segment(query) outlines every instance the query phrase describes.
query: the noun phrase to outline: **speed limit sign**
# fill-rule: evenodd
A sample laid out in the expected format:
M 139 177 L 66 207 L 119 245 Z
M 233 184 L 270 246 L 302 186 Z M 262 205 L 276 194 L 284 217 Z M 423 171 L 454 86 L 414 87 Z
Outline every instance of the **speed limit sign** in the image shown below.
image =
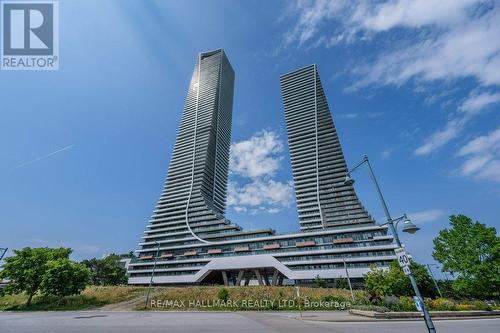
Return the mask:
M 395 251 L 395 253 L 397 257 L 398 262 L 401 267 L 406 267 L 410 265 L 410 261 L 407 254 L 405 252 L 403 248 L 396 248 Z

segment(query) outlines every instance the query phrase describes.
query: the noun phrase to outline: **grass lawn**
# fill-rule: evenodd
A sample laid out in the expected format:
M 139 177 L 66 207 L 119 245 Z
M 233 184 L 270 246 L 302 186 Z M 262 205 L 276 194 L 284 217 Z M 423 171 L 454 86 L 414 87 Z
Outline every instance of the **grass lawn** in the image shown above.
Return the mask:
M 349 290 L 344 289 L 300 287 L 300 298 L 297 297 L 296 288 L 291 286 L 258 286 L 236 287 L 206 286 L 191 286 L 189 287 L 156 287 L 152 289 L 148 310 L 162 311 L 175 310 L 225 311 L 262 310 L 345 310 L 352 308 L 370 309 L 377 311 L 415 311 L 412 297 L 385 297 L 379 304 L 373 305 L 368 301 L 367 293 L 359 290 L 355 291 L 356 301 L 353 305 Z M 79 295 L 65 297 L 58 307 L 56 297 L 39 295 L 35 296 L 30 307 L 25 306 L 27 299 L 25 294 L 15 295 L 7 295 L 0 297 L 0 311 L 10 311 L 76 310 L 98 308 L 105 305 L 121 303 L 113 309 L 125 310 L 144 310 L 144 298 L 147 292 L 147 287 L 123 286 L 89 286 Z M 481 301 L 457 301 L 449 299 L 439 298 L 434 300 L 426 299 L 426 304 L 430 310 L 483 310 L 500 309 L 498 305 L 491 306 Z
M 239 287 L 197 286 L 195 287 L 156 287 L 152 288 L 150 305 L 158 304 L 161 306 L 149 306 L 149 310 L 271 310 L 300 309 L 345 309 L 351 306 L 351 297 L 348 290 L 328 288 L 300 288 L 301 297 L 310 301 L 302 302 L 297 299 L 295 287 L 281 287 L 259 286 Z M 15 295 L 6 295 L 0 298 L 0 311 L 76 310 L 93 308 L 97 308 L 105 305 L 137 300 L 137 302 L 131 302 L 129 309 L 144 310 L 142 300 L 147 292 L 147 287 L 121 286 L 89 286 L 79 295 L 65 297 L 58 307 L 56 297 L 38 295 L 34 297 L 30 306 L 26 306 L 27 296 L 23 294 Z M 361 300 L 366 298 L 365 293 L 361 291 L 356 291 L 356 297 Z M 324 302 L 320 306 L 312 302 Z
M 183 287 L 157 288 L 149 305 L 151 310 L 201 310 L 205 311 L 216 310 L 300 310 L 347 310 L 353 305 L 350 292 L 344 289 L 300 287 L 300 300 L 297 296 L 295 287 L 285 286 L 250 286 L 240 287 L 200 286 L 198 287 Z M 367 301 L 367 297 L 365 291 L 355 291 L 356 299 L 364 305 Z
M 26 306 L 27 296 L 23 294 L 13 295 L 6 295 L 0 298 L 0 311 L 12 310 L 15 311 L 28 311 L 51 310 L 76 310 L 100 307 L 104 305 L 122 302 L 136 298 L 146 293 L 147 288 L 143 287 L 115 286 L 89 286 L 80 295 L 68 296 L 64 298 L 60 306 L 57 306 L 57 298 L 48 296 L 38 295 L 33 298 L 32 303 L 29 307 Z

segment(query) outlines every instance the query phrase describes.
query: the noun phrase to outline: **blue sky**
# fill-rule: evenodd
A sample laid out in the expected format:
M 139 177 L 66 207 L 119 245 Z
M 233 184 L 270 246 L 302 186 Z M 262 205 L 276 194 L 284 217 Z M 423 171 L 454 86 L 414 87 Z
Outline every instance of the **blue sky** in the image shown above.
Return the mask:
M 224 47 L 236 73 L 235 96 L 233 114 L 233 144 L 230 200 L 227 215 L 232 221 L 248 228 L 271 227 L 281 232 L 298 230 L 279 84 L 279 75 L 311 63 L 317 64 L 348 163 L 353 166 L 365 153 L 369 155 L 393 216 L 409 213 L 423 230 L 413 236 L 401 236 L 410 251 L 420 262 L 431 262 L 432 240 L 447 223 L 448 214 L 464 213 L 486 224 L 499 227 L 500 167 L 500 7 L 493 1 L 405 1 L 304 1 L 88 1 L 60 1 L 60 69 L 56 71 L 0 71 L 0 247 L 18 248 L 26 246 L 68 246 L 74 249 L 73 258 L 79 259 L 135 249 L 161 191 L 197 52 Z M 356 189 L 366 207 L 378 221 L 384 221 L 382 212 L 365 169 L 356 173 Z

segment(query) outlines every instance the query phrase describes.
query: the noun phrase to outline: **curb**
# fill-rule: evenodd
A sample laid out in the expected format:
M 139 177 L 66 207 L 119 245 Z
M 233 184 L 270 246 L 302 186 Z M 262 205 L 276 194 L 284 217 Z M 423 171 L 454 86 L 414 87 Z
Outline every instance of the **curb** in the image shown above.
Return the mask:
M 469 311 L 430 311 L 431 318 L 453 319 L 457 318 L 460 319 L 482 317 L 496 317 L 500 316 L 500 310 L 485 311 L 479 310 L 473 310 Z M 353 310 L 349 310 L 349 314 L 354 315 L 366 317 L 376 319 L 415 319 L 422 318 L 422 314 L 419 312 L 382 312 L 359 310 L 351 309 Z

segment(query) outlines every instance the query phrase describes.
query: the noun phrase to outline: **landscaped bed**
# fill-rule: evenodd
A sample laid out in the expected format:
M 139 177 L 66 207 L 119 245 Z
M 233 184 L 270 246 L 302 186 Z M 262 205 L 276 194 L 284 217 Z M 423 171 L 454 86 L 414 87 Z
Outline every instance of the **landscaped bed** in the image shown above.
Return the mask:
M 229 311 L 256 310 L 343 310 L 356 309 L 382 312 L 397 311 L 415 311 L 415 306 L 411 297 L 395 297 L 391 296 L 380 299 L 377 304 L 371 304 L 368 295 L 365 291 L 355 290 L 355 303 L 352 302 L 350 291 L 345 289 L 300 287 L 300 298 L 295 287 L 251 286 L 241 287 L 198 286 L 196 287 L 154 287 L 151 291 L 151 296 L 146 310 L 166 311 L 170 310 Z M 0 298 L 0 310 L 11 310 L 15 311 L 32 310 L 74 310 L 96 308 L 106 305 L 127 302 L 123 309 L 134 310 L 144 310 L 144 302 L 147 291 L 147 287 L 119 286 L 88 286 L 81 295 L 64 297 L 62 303 L 57 307 L 57 298 L 39 295 L 35 296 L 30 307 L 25 306 L 27 298 L 24 294 L 14 295 L 6 295 Z M 486 303 L 482 301 L 458 301 L 442 298 L 432 300 L 426 298 L 426 304 L 430 311 L 444 311 L 487 310 L 500 309 L 498 305 Z

